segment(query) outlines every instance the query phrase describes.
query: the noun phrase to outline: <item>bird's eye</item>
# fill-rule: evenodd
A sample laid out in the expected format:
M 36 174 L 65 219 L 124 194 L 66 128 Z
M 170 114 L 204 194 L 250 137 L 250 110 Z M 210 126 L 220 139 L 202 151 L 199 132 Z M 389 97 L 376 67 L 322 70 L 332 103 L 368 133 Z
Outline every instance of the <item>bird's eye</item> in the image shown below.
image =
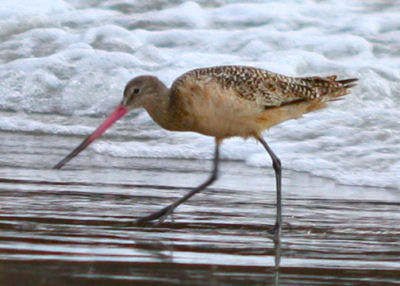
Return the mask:
M 140 88 L 135 88 L 133 91 L 134 94 L 138 94 L 140 90 L 138 89 Z

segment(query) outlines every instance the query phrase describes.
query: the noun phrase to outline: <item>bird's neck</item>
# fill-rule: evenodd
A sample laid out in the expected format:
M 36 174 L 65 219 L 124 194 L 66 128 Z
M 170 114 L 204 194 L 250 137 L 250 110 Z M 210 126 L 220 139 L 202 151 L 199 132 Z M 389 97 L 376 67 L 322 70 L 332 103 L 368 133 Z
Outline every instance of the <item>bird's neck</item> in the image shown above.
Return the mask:
M 172 130 L 173 120 L 173 116 L 170 107 L 170 92 L 168 88 L 161 82 L 159 82 L 159 86 L 157 88 L 157 92 L 148 97 L 143 103 L 143 106 L 155 122 L 162 127 L 169 130 Z

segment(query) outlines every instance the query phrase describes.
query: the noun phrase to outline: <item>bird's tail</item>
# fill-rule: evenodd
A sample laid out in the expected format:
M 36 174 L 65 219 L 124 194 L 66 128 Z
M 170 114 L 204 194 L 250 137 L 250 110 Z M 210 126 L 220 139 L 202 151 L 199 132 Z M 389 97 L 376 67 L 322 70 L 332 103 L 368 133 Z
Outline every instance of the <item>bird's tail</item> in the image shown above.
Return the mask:
M 357 78 L 352 78 L 348 79 L 338 80 L 336 75 L 325 77 L 314 77 L 302 78 L 306 81 L 312 85 L 312 89 L 315 91 L 316 97 L 321 99 L 324 101 L 331 101 L 340 100 L 342 96 L 351 93 L 350 89 L 356 85 Z

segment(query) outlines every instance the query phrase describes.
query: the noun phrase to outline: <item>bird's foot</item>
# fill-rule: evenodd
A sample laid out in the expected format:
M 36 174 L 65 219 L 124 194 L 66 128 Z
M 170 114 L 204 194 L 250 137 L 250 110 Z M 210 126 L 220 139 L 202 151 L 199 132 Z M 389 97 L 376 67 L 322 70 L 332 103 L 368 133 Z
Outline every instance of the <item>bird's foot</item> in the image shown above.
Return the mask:
M 173 204 L 163 208 L 162 209 L 151 214 L 140 218 L 136 220 L 136 223 L 138 224 L 142 224 L 149 223 L 150 221 L 157 220 L 158 218 L 158 222 L 156 222 L 156 224 L 160 224 L 163 223 L 171 214 L 171 218 L 173 222 L 173 218 L 172 216 L 173 210 L 177 207 Z

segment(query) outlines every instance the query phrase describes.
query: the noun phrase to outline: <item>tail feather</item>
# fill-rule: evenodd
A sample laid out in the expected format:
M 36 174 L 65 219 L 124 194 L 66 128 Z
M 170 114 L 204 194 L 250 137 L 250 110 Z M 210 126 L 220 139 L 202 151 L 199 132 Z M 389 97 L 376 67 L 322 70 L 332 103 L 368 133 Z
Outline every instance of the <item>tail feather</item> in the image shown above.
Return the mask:
M 333 101 L 340 100 L 342 96 L 351 93 L 350 89 L 356 85 L 357 78 L 353 78 L 338 80 L 336 75 L 332 75 L 334 76 L 330 76 L 323 78 L 319 77 L 307 78 L 312 80 L 312 88 L 316 94 L 316 98 L 320 98 L 327 101 Z
M 354 83 L 359 80 L 356 78 L 348 78 L 350 79 L 345 79 L 336 81 L 335 79 L 334 84 L 334 86 L 332 90 L 332 93 L 328 95 L 330 101 L 337 99 L 338 97 L 340 98 L 345 95 L 351 93 L 350 89 L 353 87 L 354 87 L 358 84 Z
M 347 89 L 351 88 L 357 85 L 356 83 L 353 83 L 359 80 L 356 78 L 349 78 L 351 79 L 347 79 L 336 81 L 336 82 L 341 84 Z
M 264 111 L 255 121 L 260 124 L 261 129 L 269 128 L 287 120 L 298 118 L 306 113 L 321 109 L 326 107 L 329 101 L 336 101 L 342 99 L 343 96 L 350 93 L 350 89 L 356 85 L 354 82 L 358 79 L 353 78 L 338 80 L 336 75 L 325 77 L 314 77 L 296 78 L 296 84 L 292 84 L 292 91 L 295 96 L 289 101 L 285 102 L 279 106 L 267 106 Z
M 359 80 L 356 78 L 349 78 L 351 79 L 347 79 L 336 81 L 337 82 L 343 84 L 343 85 L 357 81 Z

